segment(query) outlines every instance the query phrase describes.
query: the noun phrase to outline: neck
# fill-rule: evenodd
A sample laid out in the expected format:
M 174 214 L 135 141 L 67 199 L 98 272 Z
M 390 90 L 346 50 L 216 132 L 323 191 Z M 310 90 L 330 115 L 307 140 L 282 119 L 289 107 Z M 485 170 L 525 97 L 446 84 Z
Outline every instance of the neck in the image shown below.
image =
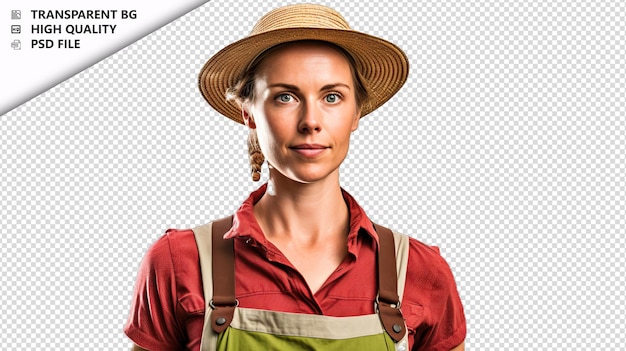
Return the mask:
M 339 236 L 344 238 L 349 229 L 349 212 L 339 185 L 338 174 L 334 177 L 330 177 L 313 183 L 299 183 L 285 177 L 276 171 L 272 170 L 271 176 L 274 182 L 275 196 L 265 194 L 255 205 L 254 211 L 258 222 L 269 240 L 301 240 L 311 243 Z

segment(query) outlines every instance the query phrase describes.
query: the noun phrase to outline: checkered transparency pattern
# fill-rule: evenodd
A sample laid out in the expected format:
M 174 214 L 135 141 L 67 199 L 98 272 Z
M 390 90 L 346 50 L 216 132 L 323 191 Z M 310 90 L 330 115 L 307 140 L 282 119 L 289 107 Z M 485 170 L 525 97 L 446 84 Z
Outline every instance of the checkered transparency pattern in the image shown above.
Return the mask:
M 330 4 L 356 29 L 387 38 L 405 50 L 412 62 L 408 83 L 390 102 L 362 120 L 342 169 L 342 185 L 356 197 L 374 220 L 441 248 L 455 275 L 468 320 L 467 350 L 527 349 L 618 349 L 625 343 L 626 159 L 626 5 L 619 1 L 537 2 L 493 1 L 423 2 L 419 1 L 363 2 L 350 1 Z M 0 118 L 0 296 L 0 350 L 89 348 L 119 350 L 131 345 L 121 332 L 128 312 L 137 267 L 147 247 L 169 227 L 191 227 L 233 212 L 255 185 L 248 178 L 244 128 L 215 114 L 196 91 L 197 73 L 207 58 L 226 44 L 245 36 L 257 19 L 271 8 L 292 2 L 212 1 L 162 28 Z

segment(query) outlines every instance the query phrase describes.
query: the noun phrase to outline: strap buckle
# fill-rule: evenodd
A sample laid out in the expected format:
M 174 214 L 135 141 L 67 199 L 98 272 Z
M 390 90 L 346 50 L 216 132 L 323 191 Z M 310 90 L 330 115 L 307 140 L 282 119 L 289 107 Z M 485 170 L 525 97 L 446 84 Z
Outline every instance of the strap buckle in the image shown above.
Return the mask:
M 216 306 L 213 299 L 212 298 L 209 302 L 209 306 L 214 310 L 219 307 L 237 307 L 239 306 L 239 302 L 238 299 L 235 299 L 235 304 L 233 305 L 224 305 Z
M 400 310 L 401 306 L 401 301 L 394 302 L 390 303 L 385 301 L 382 301 L 382 302 L 390 307 L 395 309 Z M 381 303 L 380 298 L 378 295 L 375 300 L 376 308 L 377 312 L 378 310 L 378 305 Z

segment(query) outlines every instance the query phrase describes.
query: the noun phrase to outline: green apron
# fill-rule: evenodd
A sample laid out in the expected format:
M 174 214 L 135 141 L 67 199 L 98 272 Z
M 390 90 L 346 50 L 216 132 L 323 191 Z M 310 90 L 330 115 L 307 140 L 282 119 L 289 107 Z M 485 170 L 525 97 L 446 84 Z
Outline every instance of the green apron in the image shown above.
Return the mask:
M 379 234 L 380 252 L 387 252 L 387 256 L 379 254 L 379 272 L 387 272 L 379 275 L 379 296 L 375 302 L 377 313 L 368 315 L 344 317 L 338 317 L 310 314 L 289 313 L 238 307 L 238 303 L 234 297 L 234 256 L 232 240 L 224 240 L 223 235 L 231 226 L 232 216 L 193 229 L 199 252 L 204 294 L 207 305 L 200 351 L 282 350 L 312 350 L 335 351 L 353 350 L 366 351 L 408 351 L 406 327 L 399 308 L 405 281 L 409 244 L 408 237 L 391 231 L 381 226 L 375 226 Z M 398 302 L 385 304 L 385 300 Z

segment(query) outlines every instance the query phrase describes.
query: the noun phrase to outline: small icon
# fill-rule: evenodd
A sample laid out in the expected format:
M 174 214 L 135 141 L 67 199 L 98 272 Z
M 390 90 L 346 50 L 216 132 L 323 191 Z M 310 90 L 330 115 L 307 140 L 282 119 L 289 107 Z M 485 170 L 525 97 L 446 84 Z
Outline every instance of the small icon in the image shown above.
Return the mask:
M 11 33 L 14 34 L 20 34 L 21 32 L 21 26 L 19 25 L 12 25 L 11 28 Z
M 11 43 L 11 47 L 15 50 L 21 50 L 21 42 L 19 40 L 15 40 Z
M 11 19 L 13 20 L 17 20 L 21 19 L 21 11 L 19 10 L 12 10 L 11 13 Z

